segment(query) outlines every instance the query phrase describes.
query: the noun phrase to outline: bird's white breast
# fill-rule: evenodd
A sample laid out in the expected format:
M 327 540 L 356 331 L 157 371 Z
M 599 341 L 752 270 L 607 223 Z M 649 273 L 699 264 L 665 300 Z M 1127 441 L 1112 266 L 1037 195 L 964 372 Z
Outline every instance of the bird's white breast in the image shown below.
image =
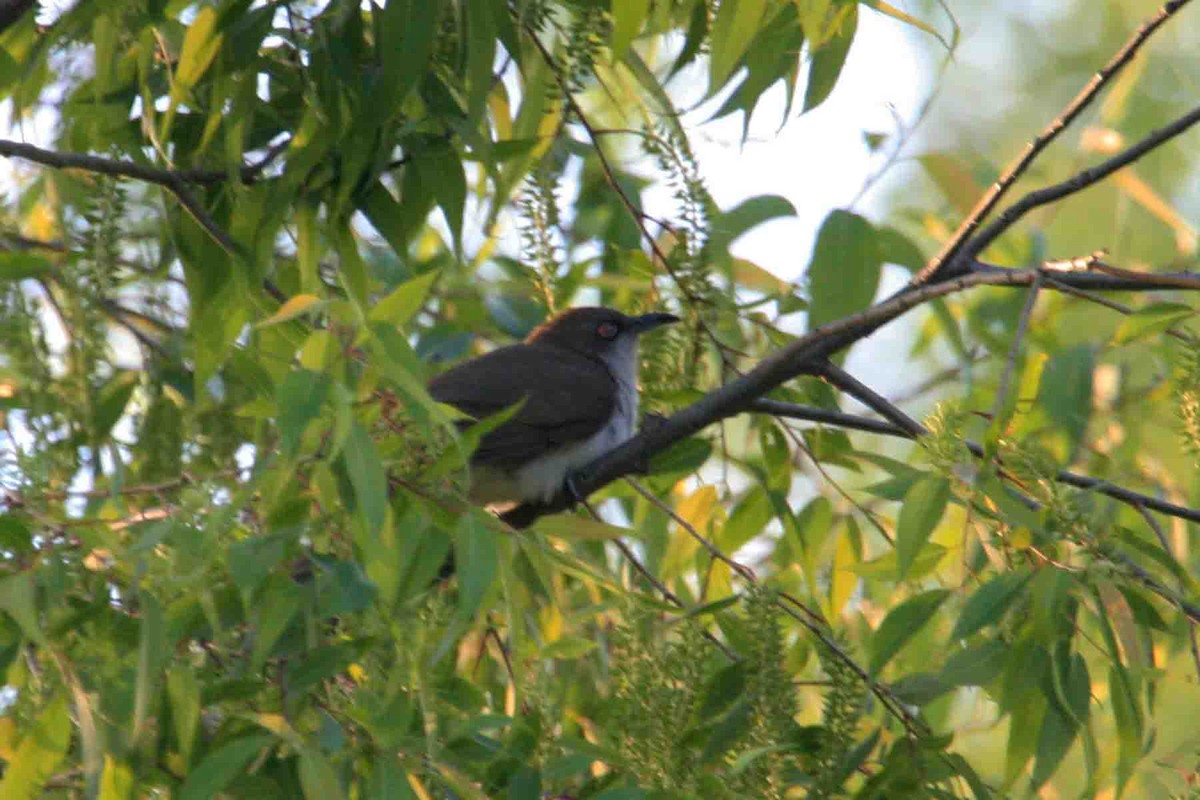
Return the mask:
M 614 412 L 605 425 L 589 438 L 560 448 L 524 465 L 511 474 L 473 475 L 473 493 L 477 501 L 488 503 L 500 499 L 513 502 L 518 498 L 522 501 L 549 502 L 562 488 L 566 478 L 600 456 L 631 438 L 634 434 L 638 412 L 637 371 L 637 336 L 629 335 L 621 337 L 604 359 L 618 385 Z
M 638 396 L 636 384 L 637 351 L 635 338 L 630 336 L 627 343 L 622 341 L 605 360 L 618 385 L 614 412 L 606 424 L 588 439 L 559 449 L 523 466 L 514 476 L 519 497 L 548 502 L 558 493 L 567 477 L 633 436 L 638 412 Z

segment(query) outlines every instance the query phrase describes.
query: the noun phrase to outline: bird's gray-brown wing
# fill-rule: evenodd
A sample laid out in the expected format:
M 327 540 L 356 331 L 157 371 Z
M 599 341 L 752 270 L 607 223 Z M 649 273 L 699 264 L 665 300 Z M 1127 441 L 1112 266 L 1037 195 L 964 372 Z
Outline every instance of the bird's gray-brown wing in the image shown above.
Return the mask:
M 500 412 L 524 399 L 524 404 L 514 416 L 482 438 L 472 460 L 478 465 L 494 465 L 514 468 L 567 444 L 586 439 L 599 431 L 611 417 L 616 401 L 616 385 L 604 364 L 560 348 L 534 344 L 522 344 L 497 350 L 453 368 L 434 379 L 429 386 L 430 393 L 437 401 L 449 404 L 476 419 L 482 419 Z

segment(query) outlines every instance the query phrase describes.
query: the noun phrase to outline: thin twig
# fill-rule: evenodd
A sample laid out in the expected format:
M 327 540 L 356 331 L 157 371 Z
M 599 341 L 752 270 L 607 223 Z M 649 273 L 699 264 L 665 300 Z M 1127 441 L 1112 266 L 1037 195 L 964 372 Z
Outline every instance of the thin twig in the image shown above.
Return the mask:
M 1134 162 L 1200 122 L 1200 105 L 1169 124 L 1158 129 L 1109 159 L 1081 171 L 1064 181 L 1030 192 L 1002 211 L 996 219 L 960 248 L 960 257 L 963 262 L 969 262 L 1031 210 L 1076 193 L 1106 178 L 1114 172 Z
M 732 570 L 748 581 L 752 582 L 756 580 L 755 574 L 750 568 L 735 561 L 726 555 L 677 512 L 634 479 L 626 476 L 624 480 L 639 494 L 659 510 L 665 513 L 678 524 L 715 559 L 727 565 Z
M 1143 22 L 1127 41 L 1068 104 L 1060 115 L 1048 124 L 1026 147 L 1016 160 L 1010 164 L 979 201 L 942 249 L 911 281 L 914 286 L 927 283 L 939 273 L 943 266 L 955 260 L 963 246 L 1008 191 L 1045 148 L 1089 106 L 1100 92 L 1122 68 L 1128 64 L 1154 32 L 1190 0 L 1169 0 L 1150 18 Z

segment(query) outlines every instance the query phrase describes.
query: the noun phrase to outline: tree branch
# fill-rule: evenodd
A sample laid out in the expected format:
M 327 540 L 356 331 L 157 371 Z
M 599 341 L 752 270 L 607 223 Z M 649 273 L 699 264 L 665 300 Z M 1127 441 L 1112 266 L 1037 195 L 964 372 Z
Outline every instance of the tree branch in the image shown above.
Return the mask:
M 979 201 L 942 249 L 911 281 L 914 286 L 923 285 L 938 277 L 946 265 L 958 260 L 960 250 L 1005 194 L 1047 146 L 1080 115 L 1119 71 L 1128 64 L 1153 33 L 1190 0 L 1169 0 L 1150 18 L 1143 22 L 1127 41 L 1068 104 L 1060 115 L 1048 124 L 1026 147 L 1016 160 L 1010 164 Z
M 650 456 L 724 418 L 744 412 L 773 389 L 802 374 L 815 374 L 829 357 L 915 307 L 936 298 L 954 294 L 976 286 L 1030 287 L 1042 269 L 1007 269 L 979 263 L 969 274 L 909 289 L 862 312 L 834 321 L 806 334 L 764 358 L 755 368 L 680 410 L 650 430 L 646 430 L 593 461 L 576 477 L 575 488 L 584 496 L 637 469 Z M 1165 288 L 1183 288 L 1200 292 L 1200 273 L 1131 273 L 1129 277 L 1071 270 L 1055 274 L 1057 281 L 1072 288 L 1141 291 Z M 504 514 L 501 519 L 516 528 L 526 528 L 541 516 L 566 509 L 570 503 L 561 495 L 549 504 L 524 504 Z
M 1010 228 L 1029 211 L 1080 191 L 1102 180 L 1118 170 L 1132 163 L 1200 122 L 1200 105 L 1169 124 L 1151 133 L 1133 145 L 1099 164 L 1083 170 L 1066 180 L 1028 193 L 1001 213 L 998 218 L 986 227 L 967 244 L 961 246 L 961 258 L 968 262 L 976 257 L 992 242 Z M 946 267 L 948 271 L 953 272 L 953 262 Z

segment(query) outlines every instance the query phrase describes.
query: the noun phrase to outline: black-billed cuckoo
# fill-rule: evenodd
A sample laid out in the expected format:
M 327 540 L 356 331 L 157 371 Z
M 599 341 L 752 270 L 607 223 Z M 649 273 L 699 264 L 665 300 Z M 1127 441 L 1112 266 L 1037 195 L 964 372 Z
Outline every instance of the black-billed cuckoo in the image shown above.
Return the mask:
M 564 311 L 536 328 L 521 344 L 501 348 L 458 365 L 433 380 L 428 387 L 432 397 L 480 420 L 524 401 L 514 416 L 483 436 L 472 457 L 471 499 L 482 504 L 548 502 L 568 485 L 570 477 L 589 462 L 633 436 L 638 415 L 637 336 L 679 318 L 663 312 L 632 317 L 604 307 L 583 307 Z

